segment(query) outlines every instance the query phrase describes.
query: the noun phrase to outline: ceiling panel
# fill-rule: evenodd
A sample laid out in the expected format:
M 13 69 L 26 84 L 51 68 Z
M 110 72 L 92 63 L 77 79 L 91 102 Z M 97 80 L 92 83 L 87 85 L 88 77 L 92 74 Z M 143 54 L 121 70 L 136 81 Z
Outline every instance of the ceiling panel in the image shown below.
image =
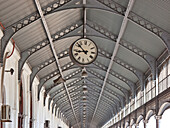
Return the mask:
M 131 43 L 137 47 L 141 49 L 150 54 L 156 58 L 160 56 L 160 54 L 164 51 L 165 47 L 163 43 L 160 38 L 153 34 L 152 34 L 148 31 L 147 31 L 141 27 L 131 22 L 128 22 L 128 24 L 126 30 L 124 34 L 123 39 Z
M 162 28 L 170 33 L 170 17 L 169 19 L 170 15 L 170 1 L 168 0 L 146 0 L 148 1 L 144 0 L 136 0 L 136 2 L 135 3 L 132 11 L 151 22 Z

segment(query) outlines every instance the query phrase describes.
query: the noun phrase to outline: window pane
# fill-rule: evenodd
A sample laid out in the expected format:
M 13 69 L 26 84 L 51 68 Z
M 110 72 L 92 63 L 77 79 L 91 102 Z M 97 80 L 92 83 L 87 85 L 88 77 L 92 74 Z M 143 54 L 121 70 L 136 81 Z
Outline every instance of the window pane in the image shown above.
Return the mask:
M 149 120 L 147 124 L 146 123 L 146 128 L 156 128 L 156 121 L 153 115 Z
M 132 128 L 135 128 L 135 125 L 133 125 Z
M 144 124 L 142 119 L 139 124 L 139 128 L 144 128 Z
M 170 109 L 169 109 L 167 110 L 166 110 L 162 116 L 162 119 L 160 121 L 160 128 L 167 128 L 168 125 L 169 127 L 169 121 Z

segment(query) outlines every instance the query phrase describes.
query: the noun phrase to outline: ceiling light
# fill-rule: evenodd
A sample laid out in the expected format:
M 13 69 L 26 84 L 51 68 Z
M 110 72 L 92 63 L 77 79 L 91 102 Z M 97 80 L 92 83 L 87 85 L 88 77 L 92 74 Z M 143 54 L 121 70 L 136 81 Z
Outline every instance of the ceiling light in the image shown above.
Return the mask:
M 80 75 L 84 78 L 89 76 L 88 75 L 87 72 L 85 68 L 82 69 L 82 74 Z
M 65 79 L 64 79 L 60 76 L 52 82 L 54 82 L 54 84 L 58 84 L 66 82 L 65 81 Z

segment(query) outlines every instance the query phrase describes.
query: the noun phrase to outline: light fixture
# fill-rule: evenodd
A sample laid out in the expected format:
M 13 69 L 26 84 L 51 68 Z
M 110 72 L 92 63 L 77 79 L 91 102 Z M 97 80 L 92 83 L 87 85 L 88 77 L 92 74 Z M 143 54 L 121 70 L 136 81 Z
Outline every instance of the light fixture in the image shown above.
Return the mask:
M 81 76 L 84 78 L 88 77 L 88 75 L 86 69 L 83 67 Z
M 14 72 L 14 69 L 12 68 L 9 70 L 5 70 L 5 72 L 10 72 L 12 76 Z
M 58 84 L 66 82 L 65 81 L 65 79 L 64 79 L 60 76 L 52 82 L 54 82 L 54 84 Z

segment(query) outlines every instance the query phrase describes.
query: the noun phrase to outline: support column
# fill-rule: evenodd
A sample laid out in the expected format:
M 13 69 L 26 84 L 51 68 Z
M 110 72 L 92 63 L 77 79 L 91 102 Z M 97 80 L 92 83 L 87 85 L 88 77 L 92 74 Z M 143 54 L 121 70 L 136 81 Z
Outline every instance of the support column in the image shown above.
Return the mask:
M 135 128 L 139 128 L 139 124 L 135 124 Z
M 144 126 L 144 128 L 146 128 L 146 124 L 148 123 L 148 120 L 143 120 Z
M 163 117 L 161 116 L 155 116 L 156 122 L 156 128 L 160 128 L 160 119 Z

